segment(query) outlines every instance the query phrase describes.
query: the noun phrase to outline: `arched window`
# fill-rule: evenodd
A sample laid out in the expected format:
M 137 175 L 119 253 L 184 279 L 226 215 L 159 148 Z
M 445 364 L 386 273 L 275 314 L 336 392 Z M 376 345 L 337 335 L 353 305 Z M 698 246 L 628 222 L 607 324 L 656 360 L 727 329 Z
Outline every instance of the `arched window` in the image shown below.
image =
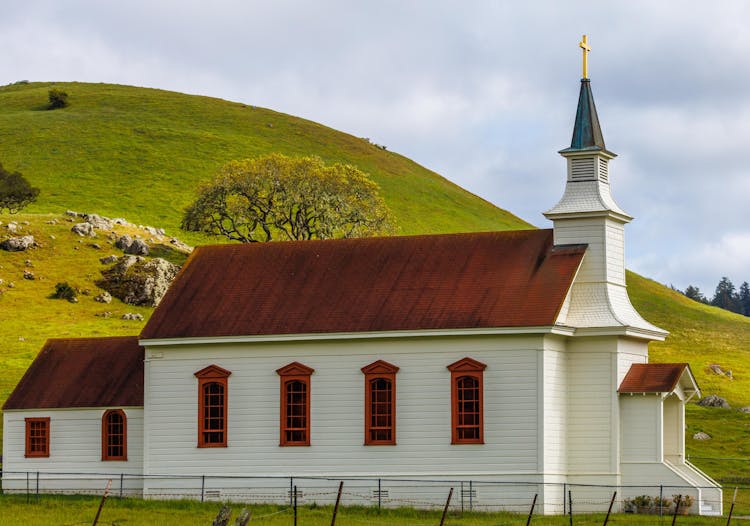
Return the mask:
M 395 374 L 399 371 L 398 367 L 382 360 L 379 360 L 361 369 L 365 376 L 365 445 L 396 445 L 396 389 Z
M 127 420 L 124 411 L 118 409 L 105 411 L 102 417 L 102 461 L 112 461 L 116 460 L 123 461 L 127 460 Z
M 298 362 L 294 362 L 276 371 L 280 378 L 280 446 L 310 446 L 310 377 L 314 370 Z
M 198 447 L 226 447 L 228 426 L 227 418 L 228 412 L 228 378 L 232 373 L 215 365 L 211 365 L 194 374 L 198 379 Z
M 483 425 L 483 372 L 487 365 L 467 357 L 448 366 L 451 373 L 452 434 L 452 444 L 484 444 Z

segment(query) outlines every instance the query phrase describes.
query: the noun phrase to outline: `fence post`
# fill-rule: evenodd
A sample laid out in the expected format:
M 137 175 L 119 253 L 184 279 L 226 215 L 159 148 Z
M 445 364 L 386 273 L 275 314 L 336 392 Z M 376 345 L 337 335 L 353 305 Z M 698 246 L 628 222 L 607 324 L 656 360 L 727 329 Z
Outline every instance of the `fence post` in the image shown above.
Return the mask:
M 568 489 L 568 502 L 569 522 L 570 526 L 573 526 L 573 520 L 572 499 L 572 491 Z
M 730 526 L 732 515 L 736 500 L 738 488 L 736 486 L 734 492 L 734 493 L 730 508 L 728 515 L 726 526 Z
M 469 507 L 470 511 L 473 511 L 473 482 L 471 479 L 469 482 Z
M 297 489 L 296 484 L 293 488 L 293 510 L 294 522 L 294 526 L 297 526 Z
M 382 495 L 381 480 L 382 479 L 378 478 L 378 508 L 379 512 L 381 509 L 382 499 Z
M 444 507 L 440 523 L 440 526 L 443 526 L 449 507 L 454 488 L 452 487 L 451 487 Z
M 604 521 L 603 526 L 606 526 L 608 522 L 617 494 L 617 491 L 614 491 L 608 510 Z
M 294 498 L 293 496 L 294 490 L 293 477 L 290 477 L 289 496 L 289 503 L 290 507 L 293 506 L 294 502 Z
M 563 515 L 567 515 L 567 484 L 563 482 Z
M 36 474 L 36 497 L 37 503 L 39 500 L 39 471 L 37 471 Z
M 682 496 L 683 495 L 677 495 L 677 497 L 674 504 L 675 504 L 675 508 L 672 522 L 672 526 L 674 526 L 676 522 L 676 519 L 678 512 Z
M 461 496 L 461 513 L 465 512 L 464 511 L 464 483 L 465 482 L 461 481 L 461 492 L 460 490 Z
M 661 519 L 663 516 L 663 484 L 660 484 L 659 505 L 659 515 Z
M 533 500 L 529 513 L 526 524 L 526 526 L 530 526 L 532 517 L 535 507 L 538 496 L 538 493 L 536 493 Z
M 335 526 L 336 518 L 339 506 L 343 488 L 344 481 L 340 481 L 337 497 L 335 505 L 333 510 L 333 514 L 331 524 L 331 526 Z
M 124 477 L 124 473 L 121 473 L 120 478 L 120 489 L 119 496 L 121 500 L 123 497 L 123 493 Z
M 204 502 L 205 482 L 205 474 L 201 476 L 201 502 Z

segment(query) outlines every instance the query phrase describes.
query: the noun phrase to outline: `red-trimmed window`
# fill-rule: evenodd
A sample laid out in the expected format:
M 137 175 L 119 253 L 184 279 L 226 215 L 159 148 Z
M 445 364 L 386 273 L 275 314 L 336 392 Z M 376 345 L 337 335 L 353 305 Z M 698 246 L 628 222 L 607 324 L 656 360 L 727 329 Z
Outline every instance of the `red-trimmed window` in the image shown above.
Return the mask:
M 215 365 L 211 365 L 195 373 L 198 380 L 198 448 L 219 447 L 227 447 L 227 426 L 228 378 L 231 372 Z
M 50 417 L 43 417 L 41 418 L 25 418 L 25 438 L 25 457 L 49 457 L 50 453 Z
M 280 377 L 280 446 L 310 446 L 310 379 L 314 370 L 298 362 L 294 362 L 276 371 Z
M 361 369 L 365 376 L 365 445 L 396 445 L 396 387 L 395 376 L 400 368 L 381 359 Z
M 452 364 L 447 367 L 451 373 L 451 396 L 452 444 L 484 444 L 483 423 L 483 372 L 487 365 L 467 357 Z
M 127 419 L 123 410 L 119 409 L 105 411 L 102 418 L 102 461 L 123 461 L 127 460 Z

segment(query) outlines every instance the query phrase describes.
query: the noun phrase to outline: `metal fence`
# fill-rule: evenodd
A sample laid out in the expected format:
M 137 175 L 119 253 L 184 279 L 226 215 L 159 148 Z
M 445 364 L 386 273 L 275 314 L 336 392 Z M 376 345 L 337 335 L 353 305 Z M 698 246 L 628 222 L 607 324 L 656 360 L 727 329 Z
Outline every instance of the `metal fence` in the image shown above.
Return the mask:
M 449 509 L 454 512 L 473 511 L 505 511 L 528 513 L 533 504 L 535 514 L 556 514 L 605 512 L 611 504 L 613 512 L 665 514 L 673 514 L 678 495 L 682 505 L 677 512 L 695 514 L 718 514 L 723 509 L 715 487 L 707 487 L 654 485 L 646 486 L 606 485 L 436 478 L 431 479 L 389 478 L 333 478 L 302 476 L 268 477 L 197 475 L 186 476 L 115 473 L 67 473 L 34 471 L 14 472 L 4 471 L 2 475 L 2 492 L 8 494 L 24 494 L 29 499 L 51 494 L 100 494 L 111 480 L 111 496 L 153 499 L 188 499 L 255 504 L 291 505 L 295 497 L 299 505 L 329 505 L 336 501 L 340 482 L 344 482 L 340 504 L 382 508 L 409 507 L 427 509 L 444 509 L 448 495 L 452 493 Z M 744 485 L 737 490 L 737 510 L 745 514 L 750 514 L 750 485 Z

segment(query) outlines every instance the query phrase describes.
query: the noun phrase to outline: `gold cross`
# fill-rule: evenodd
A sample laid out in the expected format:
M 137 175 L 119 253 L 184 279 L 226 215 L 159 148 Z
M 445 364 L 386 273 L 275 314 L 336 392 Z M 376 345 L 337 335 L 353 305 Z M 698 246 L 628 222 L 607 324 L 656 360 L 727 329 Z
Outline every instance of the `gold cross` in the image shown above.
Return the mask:
M 583 50 L 583 78 L 588 78 L 588 63 L 587 58 L 588 54 L 591 50 L 591 48 L 587 42 L 587 36 L 583 35 L 582 41 L 579 43 L 579 47 Z

